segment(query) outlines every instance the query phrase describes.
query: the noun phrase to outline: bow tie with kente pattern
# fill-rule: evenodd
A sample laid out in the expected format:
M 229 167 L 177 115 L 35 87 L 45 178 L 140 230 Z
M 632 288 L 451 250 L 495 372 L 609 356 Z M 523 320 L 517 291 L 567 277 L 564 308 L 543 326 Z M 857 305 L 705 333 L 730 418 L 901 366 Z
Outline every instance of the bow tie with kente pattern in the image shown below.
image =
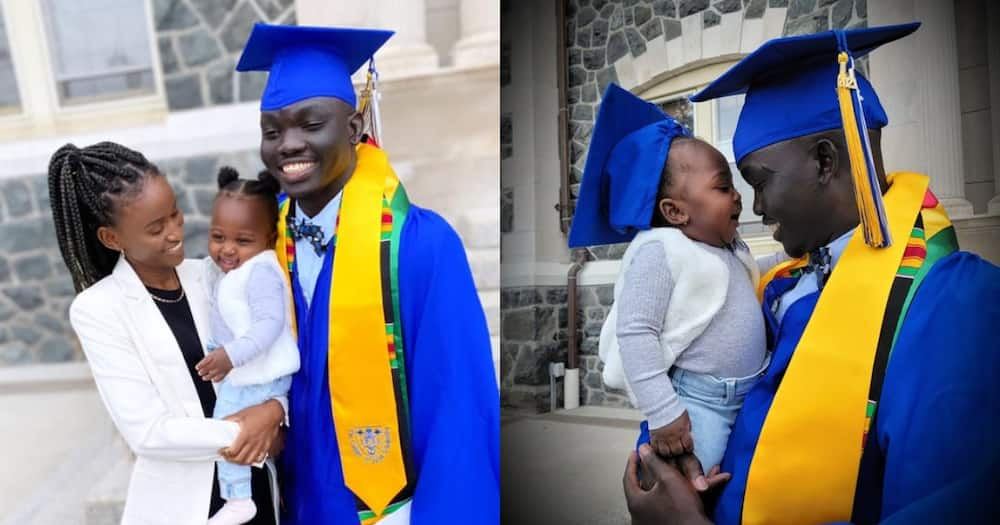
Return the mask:
M 832 258 L 828 247 L 824 246 L 811 252 L 808 265 L 803 271 L 807 273 L 815 273 L 818 288 L 822 290 L 831 270 Z
M 316 224 L 307 221 L 302 217 L 296 222 L 295 217 L 289 215 L 286 219 L 287 225 L 292 237 L 295 241 L 306 240 L 312 245 L 318 257 L 325 253 L 327 245 L 323 243 L 324 235 L 322 227 Z

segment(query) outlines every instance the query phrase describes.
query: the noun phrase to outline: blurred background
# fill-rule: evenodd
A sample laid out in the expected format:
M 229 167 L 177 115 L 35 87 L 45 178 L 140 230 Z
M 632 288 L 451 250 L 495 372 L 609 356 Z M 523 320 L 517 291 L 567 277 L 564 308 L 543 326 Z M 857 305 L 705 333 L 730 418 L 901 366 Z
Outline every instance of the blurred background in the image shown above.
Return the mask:
M 352 2 L 335 0 L 0 0 L 0 414 L 0 447 L 7 455 L 0 505 L 0 524 L 117 524 L 132 462 L 98 398 L 84 358 L 67 322 L 67 309 L 74 295 L 72 282 L 61 260 L 49 211 L 47 183 L 48 156 L 67 141 L 82 146 L 109 139 L 143 152 L 167 174 L 186 217 L 187 256 L 204 256 L 217 167 L 231 164 L 247 177 L 259 171 L 259 99 L 267 73 L 235 73 L 234 67 L 253 23 L 372 27 L 396 30 L 396 34 L 375 57 L 381 77 L 382 142 L 414 203 L 440 212 L 462 236 L 489 323 L 496 363 L 498 357 L 500 296 L 499 91 L 499 0 L 425 0 Z
M 501 3 L 501 258 L 501 375 L 504 523 L 627 523 L 621 480 L 628 451 L 634 445 L 641 414 L 631 407 L 624 392 L 604 387 L 596 347 L 626 244 L 569 251 L 566 238 L 595 119 L 604 90 L 611 81 L 660 106 L 732 159 L 732 136 L 743 101 L 741 95 L 693 105 L 686 99 L 767 40 L 776 37 L 917 21 L 924 25 L 913 35 L 878 49 L 860 63 L 890 117 L 881 137 L 887 171 L 915 171 L 930 175 L 931 187 L 950 214 L 962 248 L 1000 264 L 1000 3 L 984 0 L 510 0 Z M 739 176 L 733 177 L 744 201 L 740 232 L 757 256 L 781 249 L 752 210 L 753 193 Z

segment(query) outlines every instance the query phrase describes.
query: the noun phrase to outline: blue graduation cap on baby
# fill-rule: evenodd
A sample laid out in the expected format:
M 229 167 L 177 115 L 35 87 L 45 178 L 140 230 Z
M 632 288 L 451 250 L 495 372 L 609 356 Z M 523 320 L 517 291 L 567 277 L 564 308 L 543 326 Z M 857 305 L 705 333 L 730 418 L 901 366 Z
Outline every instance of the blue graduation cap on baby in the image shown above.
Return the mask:
M 254 27 L 236 67 L 236 71 L 269 71 L 267 84 L 262 95 L 260 110 L 265 111 L 276 110 L 305 99 L 315 97 L 334 97 L 356 107 L 356 97 L 350 76 L 368 60 L 393 35 L 393 31 L 369 29 L 273 25 L 258 23 Z
M 639 98 L 615 84 L 610 84 L 604 94 L 592 134 L 588 155 L 583 173 L 575 212 L 569 235 L 569 246 L 574 247 L 610 244 L 630 241 L 638 231 L 649 229 L 661 175 L 673 139 L 678 136 L 690 136 L 690 132 L 655 105 Z
M 879 46 L 906 36 L 919 28 L 919 22 L 842 31 L 842 43 L 833 31 L 770 40 L 735 65 L 701 91 L 689 98 L 695 103 L 745 92 L 746 98 L 733 136 L 733 147 L 737 163 L 747 154 L 769 145 L 792 138 L 843 127 L 836 89 L 839 69 L 837 57 L 844 43 L 852 58 L 860 58 Z M 880 129 L 888 123 L 888 118 L 871 84 L 857 71 L 855 75 L 860 93 L 865 121 L 868 129 Z

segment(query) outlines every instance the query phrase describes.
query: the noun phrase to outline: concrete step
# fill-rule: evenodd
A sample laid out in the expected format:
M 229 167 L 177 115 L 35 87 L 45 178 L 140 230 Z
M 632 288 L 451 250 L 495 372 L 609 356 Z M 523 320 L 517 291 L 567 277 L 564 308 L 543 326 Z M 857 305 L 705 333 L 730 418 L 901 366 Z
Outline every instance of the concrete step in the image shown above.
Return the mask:
M 96 484 L 101 485 L 112 471 L 119 471 L 118 465 L 123 455 L 129 453 L 110 421 L 106 417 L 95 420 L 89 432 L 80 435 L 80 443 L 73 451 L 65 455 L 57 468 L 26 497 L 21 501 L 19 506 L 7 515 L 1 525 L 40 525 L 91 524 L 87 519 L 89 494 Z M 119 523 L 120 515 L 112 521 L 100 521 L 99 525 Z M 123 488 L 118 497 L 124 502 L 125 492 Z
M 644 417 L 638 409 L 632 409 L 597 406 L 582 406 L 571 410 L 563 409 L 548 413 L 544 417 L 554 420 L 563 421 L 569 423 L 575 423 L 605 426 L 611 426 L 633 428 L 638 432 L 638 427 Z
M 134 463 L 134 456 L 120 437 L 116 437 L 110 448 L 109 455 L 116 457 L 112 462 L 105 475 L 93 488 L 89 493 L 85 502 L 85 525 L 115 525 L 120 523 L 129 481 Z
M 502 524 L 530 523 L 592 525 L 627 525 L 629 518 L 622 489 L 622 478 L 628 454 L 634 445 L 638 431 L 637 424 L 629 428 L 606 424 L 602 421 L 586 423 L 578 416 L 571 420 L 556 414 L 533 415 L 504 410 L 502 414 L 501 471 L 501 493 L 503 497 Z
M 13 394 L 60 392 L 93 388 L 93 377 L 87 363 L 82 361 L 64 363 L 23 365 L 15 366 L 0 367 L 0 395 Z

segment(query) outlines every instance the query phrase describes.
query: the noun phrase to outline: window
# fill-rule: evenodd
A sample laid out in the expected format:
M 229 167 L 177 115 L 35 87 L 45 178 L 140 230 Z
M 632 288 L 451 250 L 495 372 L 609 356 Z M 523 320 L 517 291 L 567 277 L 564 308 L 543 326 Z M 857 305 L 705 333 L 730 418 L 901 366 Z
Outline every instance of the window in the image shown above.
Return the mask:
M 693 131 L 695 135 L 711 143 L 724 154 L 730 166 L 736 188 L 742 195 L 744 208 L 739 220 L 743 224 L 760 223 L 759 218 L 752 213 L 753 192 L 749 185 L 740 177 L 733 154 L 732 141 L 735 128 L 745 95 L 739 95 L 717 99 L 702 105 L 692 104 L 687 98 L 693 91 L 679 95 L 675 95 L 659 102 L 658 105 L 668 114 Z M 705 121 L 710 121 L 712 126 L 703 125 Z
M 162 122 L 168 113 L 163 90 L 152 17 L 153 0 L 0 0 L 0 141 L 21 140 L 103 129 Z
M 689 101 L 688 97 L 713 81 L 735 64 L 730 58 L 688 65 L 676 74 L 665 72 L 658 81 L 645 84 L 635 95 L 657 104 L 666 112 L 691 129 L 695 135 L 709 142 L 723 154 L 729 163 L 735 186 L 742 196 L 743 210 L 741 214 L 739 232 L 757 254 L 770 253 L 781 248 L 773 239 L 769 230 L 753 212 L 753 191 L 740 175 L 734 162 L 732 140 L 740 112 L 744 103 L 745 95 L 737 95 L 694 104 Z
M 687 128 L 691 130 L 695 130 L 694 121 L 694 111 L 693 104 L 688 100 L 687 96 L 681 96 L 659 103 L 661 109 L 680 123 Z
M 741 94 L 712 100 L 713 108 L 714 122 L 712 138 L 713 145 L 723 153 L 729 163 L 735 186 L 742 196 L 743 208 L 740 218 L 741 224 L 753 223 L 761 226 L 760 219 L 752 211 L 754 194 L 752 189 L 740 175 L 736 165 L 733 150 L 733 137 L 739 115 L 745 99 L 745 95 Z
M 19 111 L 20 105 L 20 100 L 16 78 L 7 33 L 6 25 L 2 10 L 0 10 L 0 114 L 15 113 Z
M 740 218 L 740 230 L 743 235 L 765 233 L 769 230 L 762 225 L 759 217 L 753 213 L 753 190 L 741 177 L 735 163 L 732 141 L 739 114 L 742 108 L 745 96 L 738 95 L 717 99 L 701 104 L 693 104 L 687 98 L 697 90 L 692 90 L 662 98 L 656 102 L 665 112 L 693 131 L 694 135 L 707 141 L 723 153 L 729 163 L 735 186 L 742 196 L 743 208 Z
M 127 96 L 151 94 L 155 92 L 150 43 L 147 32 L 147 16 L 145 3 L 132 0 L 93 0 L 86 2 L 75 0 L 45 0 L 44 4 L 54 81 L 61 104 L 73 104 Z

